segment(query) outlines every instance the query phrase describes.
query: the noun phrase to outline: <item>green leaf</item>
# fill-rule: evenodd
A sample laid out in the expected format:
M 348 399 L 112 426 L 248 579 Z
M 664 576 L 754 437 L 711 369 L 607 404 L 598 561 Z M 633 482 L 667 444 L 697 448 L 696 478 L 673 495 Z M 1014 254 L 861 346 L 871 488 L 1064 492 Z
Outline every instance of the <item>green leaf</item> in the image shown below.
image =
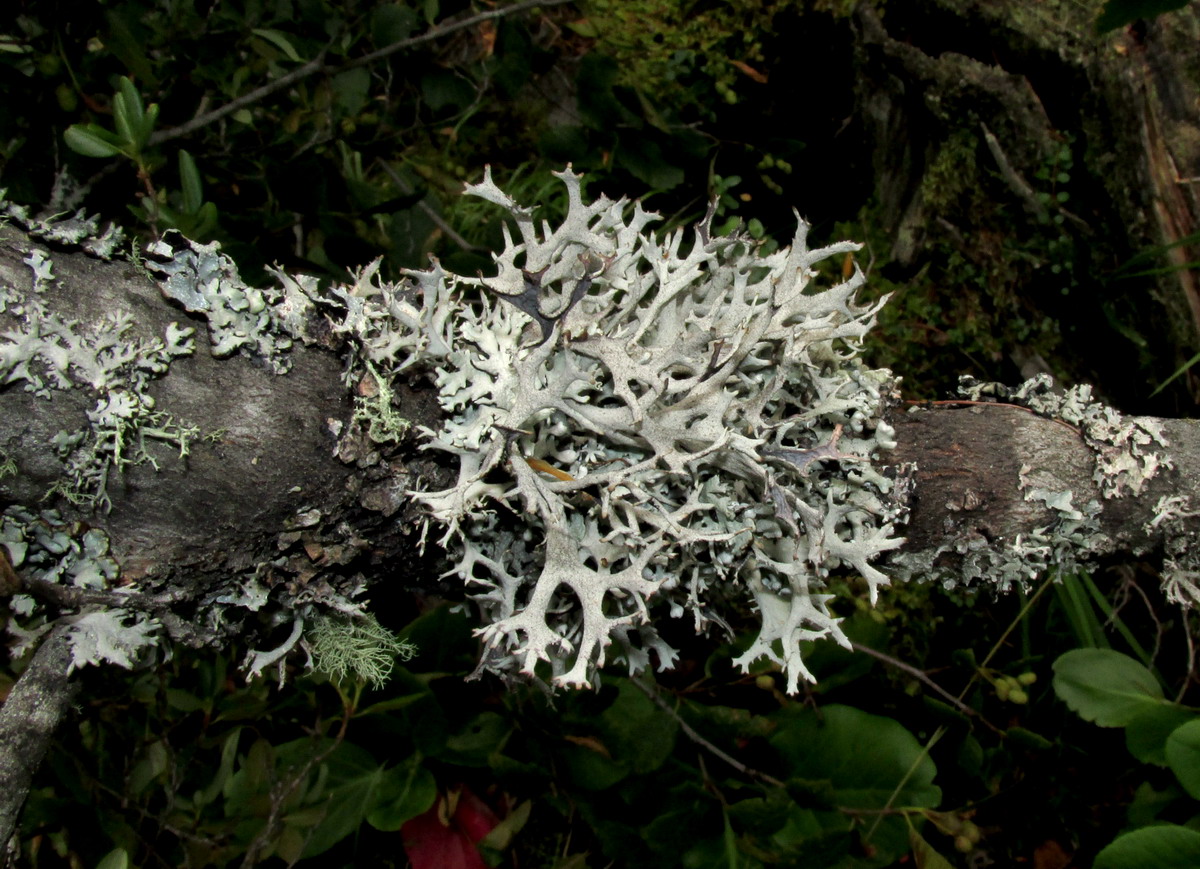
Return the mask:
M 233 772 L 233 768 L 237 758 L 237 750 L 242 727 L 238 726 L 233 729 L 226 738 L 222 750 L 220 765 L 212 781 L 205 789 L 196 795 L 195 803 L 198 808 L 214 801 L 223 791 Z
M 269 42 L 281 51 L 291 60 L 297 62 L 303 62 L 301 58 L 286 35 L 280 31 L 274 29 L 264 28 L 253 28 L 252 33 Z
M 953 864 L 943 856 L 935 849 L 914 829 L 910 833 L 910 844 L 913 854 L 915 865 L 921 869 L 953 869 Z
M 202 181 L 193 158 L 187 150 L 181 149 L 178 156 L 178 163 L 183 201 L 183 210 L 189 214 L 196 214 L 203 204 L 203 190 Z
M 897 722 L 847 706 L 833 705 L 814 710 L 790 706 L 771 716 L 779 728 L 769 742 L 779 753 L 782 763 L 775 776 L 830 782 L 837 807 L 877 812 L 887 807 L 936 808 L 941 800 L 941 789 L 933 784 L 937 768 L 913 735 Z M 840 849 L 853 824 L 841 811 L 814 810 L 794 813 L 792 822 L 781 836 L 789 841 L 791 847 Z M 881 866 L 898 859 L 908 850 L 908 824 L 898 816 L 885 816 L 872 826 L 869 843 L 877 852 Z
M 1094 869 L 1193 869 L 1200 864 L 1200 833 L 1181 826 L 1163 825 L 1144 828 L 1120 836 L 1098 854 L 1093 864 Z
M 114 119 L 118 135 L 130 144 L 138 144 L 145 117 L 145 110 L 140 94 L 127 77 L 122 76 L 119 80 L 119 91 L 114 95 L 113 106 Z
M 303 856 L 307 858 L 321 854 L 354 832 L 378 806 L 388 774 L 369 752 L 351 743 L 341 742 L 323 763 L 324 777 L 319 773 L 308 800 L 320 799 L 314 806 L 288 814 L 284 821 L 293 826 L 311 825 Z M 327 750 L 332 740 L 301 739 L 278 747 L 277 753 L 282 764 L 301 765 L 309 757 Z
M 1168 763 L 1165 751 L 1167 739 L 1176 728 L 1197 718 L 1197 713 L 1184 707 L 1172 704 L 1148 709 L 1135 716 L 1126 727 L 1126 744 L 1131 754 L 1141 762 L 1164 766 Z
M 880 810 L 888 804 L 915 807 L 935 808 L 942 797 L 940 789 L 932 784 L 937 769 L 912 734 L 892 719 L 870 714 L 849 706 L 831 705 L 816 711 L 789 707 L 775 717 L 780 728 L 770 741 L 783 758 L 789 778 L 831 781 L 837 804 L 844 808 Z
M 461 730 L 447 739 L 445 745 L 446 751 L 439 755 L 439 759 L 466 766 L 486 766 L 490 756 L 500 751 L 512 730 L 511 724 L 495 712 L 486 711 L 476 716 Z
M 417 22 L 417 15 L 410 7 L 393 4 L 377 6 L 371 13 L 370 30 L 373 44 L 378 48 L 382 48 L 409 37 L 416 28 Z
M 370 83 L 370 74 L 365 68 L 359 67 L 335 75 L 331 82 L 337 108 L 346 116 L 355 116 L 365 107 L 368 98 Z
M 674 747 L 678 726 L 674 718 L 662 710 L 640 689 L 626 678 L 620 681 L 618 697 L 602 714 L 600 724 L 604 741 L 613 752 L 616 759 L 627 764 L 634 773 L 643 774 L 657 770 L 670 755 Z
M 515 808 L 509 815 L 502 820 L 479 842 L 480 846 L 493 849 L 497 851 L 505 851 L 511 844 L 513 839 L 524 827 L 528 821 L 532 811 L 532 800 L 527 800 Z
M 1168 764 L 1189 795 L 1196 799 L 1200 799 L 1200 720 L 1193 720 L 1176 728 L 1166 740 L 1165 753 Z
M 129 857 L 127 852 L 122 848 L 116 848 L 104 856 L 96 865 L 96 869 L 128 869 L 129 863 Z
M 1053 686 L 1056 693 L 1079 717 L 1103 727 L 1125 727 L 1138 715 L 1164 703 L 1162 689 L 1152 673 L 1140 663 L 1125 655 L 1110 649 L 1077 649 L 1064 654 L 1055 661 Z
M 138 138 L 139 148 L 144 148 L 148 143 L 157 121 L 159 110 L 159 105 L 155 103 L 146 108 Z
M 598 38 L 600 34 L 598 29 L 593 21 L 587 17 L 583 17 L 566 23 L 567 28 L 578 35 L 585 38 L 594 39 Z
M 109 131 L 96 125 L 91 124 L 85 125 L 76 124 L 68 127 L 64 134 L 64 139 L 67 145 L 74 151 L 88 157 L 106 158 L 119 155 L 124 153 L 116 137 Z
M 147 745 L 140 759 L 129 773 L 128 788 L 132 793 L 137 794 L 144 790 L 153 781 L 164 775 L 170 764 L 170 757 L 164 740 L 159 740 Z
M 366 816 L 367 822 L 377 829 L 386 832 L 398 830 L 406 821 L 427 811 L 438 797 L 436 783 L 431 773 L 421 765 L 419 756 L 415 756 L 406 763 L 395 767 L 387 771 L 380 785 L 375 807 Z
M 1153 397 L 1163 390 L 1171 383 L 1183 374 L 1200 360 L 1200 353 L 1191 358 L 1181 366 L 1169 377 L 1155 388 L 1148 397 Z

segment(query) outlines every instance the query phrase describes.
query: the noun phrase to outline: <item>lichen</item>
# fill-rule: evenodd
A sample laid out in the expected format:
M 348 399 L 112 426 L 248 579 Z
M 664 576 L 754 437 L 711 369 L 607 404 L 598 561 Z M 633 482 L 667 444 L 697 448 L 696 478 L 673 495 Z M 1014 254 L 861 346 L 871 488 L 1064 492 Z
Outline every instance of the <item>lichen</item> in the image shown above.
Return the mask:
M 149 382 L 165 374 L 174 359 L 192 353 L 192 330 L 171 322 L 162 338 L 133 337 L 133 317 L 126 313 L 110 314 L 87 326 L 50 310 L 43 296 L 57 282 L 48 253 L 33 246 L 23 260 L 32 272 L 33 288 L 26 294 L 0 282 L 0 311 L 17 322 L 0 337 L 0 381 L 4 386 L 19 384 L 27 391 L 47 400 L 55 390 L 88 389 L 97 397 L 94 406 L 87 412 L 88 426 L 77 430 L 59 432 L 52 445 L 64 463 L 64 478 L 47 494 L 62 494 L 74 503 L 106 508 L 110 505 L 107 486 L 111 474 L 144 462 L 157 463 L 147 448 L 148 441 L 170 443 L 184 456 L 198 430 L 157 409 L 148 391 Z
M 1158 422 L 1152 418 L 1124 416 L 1113 408 L 1094 399 L 1091 385 L 1082 384 L 1057 392 L 1052 379 L 1045 374 L 1029 379 L 1016 388 L 994 383 L 981 383 L 970 377 L 961 378 L 960 393 L 974 401 L 986 396 L 1020 405 L 1049 418 L 1062 420 L 1077 428 L 1095 459 L 1094 479 L 1105 498 L 1121 497 L 1126 491 L 1133 496 L 1140 494 L 1146 482 L 1154 477 L 1160 469 L 1172 467 L 1170 457 L 1158 449 L 1169 446 Z
M 109 540 L 103 532 L 80 523 L 67 521 L 55 510 L 34 511 L 24 507 L 11 506 L 0 517 L 0 546 L 4 546 L 10 565 L 28 580 L 58 584 L 74 589 L 103 590 L 114 587 L 120 568 L 109 553 Z M 104 662 L 130 668 L 156 644 L 159 624 L 145 614 L 120 608 L 93 606 L 84 607 L 77 615 L 67 617 L 67 635 L 72 657 L 70 669 Z M 13 639 L 11 651 L 14 657 L 22 655 L 51 628 L 54 622 L 48 619 L 29 594 L 17 594 L 9 599 L 8 605 L 14 617 L 8 624 L 8 632 Z
M 407 661 L 416 653 L 416 647 L 401 639 L 385 628 L 371 615 L 358 619 L 341 619 L 323 615 L 315 621 L 306 638 L 314 669 L 325 673 L 338 682 L 348 678 L 369 683 L 376 687 L 382 686 L 390 676 L 396 658 Z
M 229 257 L 220 253 L 219 243 L 200 244 L 179 236 L 178 245 L 164 240 L 152 244 L 146 252 L 164 261 L 148 260 L 148 268 L 164 276 L 159 286 L 165 296 L 180 303 L 187 311 L 203 315 L 207 319 L 212 356 L 220 358 L 239 352 L 264 358 L 278 375 L 284 373 L 291 367 L 287 352 L 293 343 L 272 313 L 269 303 L 276 300 L 260 290 L 250 287 L 241 280 L 237 267 Z
M 31 216 L 26 207 L 5 200 L 6 189 L 0 187 L 0 215 L 5 219 L 14 222 L 32 236 L 52 243 L 70 246 L 78 246 L 86 252 L 101 259 L 110 260 L 125 242 L 124 230 L 112 223 L 107 224 L 103 232 L 100 231 L 100 220 L 98 216 L 87 216 L 83 210 L 77 210 L 69 217 L 59 214 Z
M 655 628 L 656 615 L 691 616 L 697 629 L 724 623 L 714 607 L 733 593 L 750 593 L 763 618 L 760 634 L 738 663 L 745 668 L 764 656 L 785 668 L 790 692 L 811 676 L 801 659 L 800 643 L 822 637 L 849 645 L 823 591 L 830 572 L 843 567 L 861 574 L 872 598 L 889 579 L 870 563 L 881 553 L 901 545 L 893 526 L 900 509 L 872 459 L 894 443 L 894 432 L 880 420 L 895 387 L 890 372 L 865 368 L 856 353 L 883 300 L 860 306 L 854 295 L 865 279 L 860 271 L 822 290 L 817 265 L 859 249 L 849 241 L 810 251 L 802 220 L 790 247 L 765 256 L 748 235 L 712 236 L 710 214 L 686 243 L 683 230 L 658 238 L 646 231 L 657 216 L 622 201 L 582 202 L 578 174 L 559 173 L 567 189 L 570 209 L 560 226 L 541 225 L 486 177 L 466 192 L 496 204 L 514 220 L 519 237 L 507 230 L 494 277 L 454 276 L 437 263 L 394 284 L 379 279 L 376 265 L 322 296 L 309 284 L 287 284 L 292 317 L 312 302 L 328 312 L 333 330 L 351 340 L 353 380 L 370 370 L 388 379 L 426 375 L 437 385 L 445 422 L 422 430 L 426 446 L 457 463 L 457 481 L 451 487 L 413 493 L 456 561 L 450 571 L 467 583 L 483 615 L 484 669 L 553 680 L 558 685 L 587 686 L 613 652 L 633 673 L 649 665 L 651 649 L 665 668 L 676 656 Z
M 1161 534 L 1164 542 L 1163 588 L 1168 600 L 1185 607 L 1200 605 L 1200 543 L 1194 530 L 1196 517 L 1200 517 L 1200 510 L 1195 509 L 1190 495 L 1161 496 L 1156 504 L 1153 518 L 1144 529 L 1147 533 Z

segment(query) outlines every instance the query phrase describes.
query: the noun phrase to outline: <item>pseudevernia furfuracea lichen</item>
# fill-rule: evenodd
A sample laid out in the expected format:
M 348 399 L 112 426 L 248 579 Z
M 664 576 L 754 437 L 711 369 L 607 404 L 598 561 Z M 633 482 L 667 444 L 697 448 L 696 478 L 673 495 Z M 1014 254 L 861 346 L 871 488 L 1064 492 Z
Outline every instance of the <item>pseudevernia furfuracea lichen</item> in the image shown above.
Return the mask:
M 298 323 L 312 302 L 334 303 L 333 328 L 349 337 L 357 369 L 390 380 L 428 376 L 436 385 L 444 417 L 440 427 L 421 430 L 425 449 L 445 453 L 458 464 L 453 486 L 411 494 L 427 508 L 425 532 L 445 547 L 483 616 L 481 671 L 515 672 L 569 686 L 589 685 L 600 666 L 614 659 L 639 672 L 656 656 L 659 667 L 670 667 L 676 654 L 655 629 L 666 618 L 690 618 L 698 630 L 722 622 L 721 605 L 748 592 L 762 617 L 760 633 L 738 662 L 743 667 L 765 656 L 783 667 L 791 693 L 812 676 L 801 658 L 801 643 L 822 637 L 850 645 L 829 607 L 827 576 L 838 567 L 861 574 L 872 596 L 888 581 L 871 561 L 902 543 L 894 528 L 900 508 L 872 459 L 895 443 L 883 416 L 896 386 L 890 371 L 867 368 L 858 358 L 859 344 L 885 299 L 867 305 L 855 300 L 865 276 L 856 268 L 843 279 L 842 259 L 860 246 L 846 241 L 810 251 L 802 220 L 790 246 L 767 255 L 746 235 L 713 236 L 711 212 L 693 231 L 656 236 L 647 229 L 657 216 L 624 201 L 583 201 L 579 176 L 568 170 L 559 175 L 569 194 L 569 209 L 560 226 L 543 224 L 486 178 L 466 191 L 498 205 L 509 219 L 493 277 L 453 275 L 437 264 L 390 284 L 378 278 L 378 263 L 329 293 L 285 276 L 281 310 Z

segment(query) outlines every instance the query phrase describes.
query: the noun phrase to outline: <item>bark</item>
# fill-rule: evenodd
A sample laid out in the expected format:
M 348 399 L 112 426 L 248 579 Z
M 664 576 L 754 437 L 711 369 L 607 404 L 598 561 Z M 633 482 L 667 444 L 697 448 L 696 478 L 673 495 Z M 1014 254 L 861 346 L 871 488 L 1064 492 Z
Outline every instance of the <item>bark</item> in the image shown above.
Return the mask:
M 67 713 L 76 690 L 66 672 L 72 656 L 62 628 L 52 631 L 35 652 L 28 666 L 0 708 L 0 849 L 5 848 L 15 829 L 32 780 L 43 759 L 55 731 Z
M 1038 529 L 1054 525 L 1059 517 L 1043 503 L 1026 499 L 1027 480 L 1036 476 L 1039 487 L 1071 492 L 1076 507 L 1093 500 L 1103 505 L 1098 521 L 1105 543 L 1093 556 L 1141 555 L 1161 548 L 1165 541 L 1162 529 L 1149 529 L 1160 497 L 1194 492 L 1200 480 L 1200 420 L 1154 420 L 1163 427 L 1173 467 L 1156 473 L 1139 495 L 1105 499 L 1097 482 L 1095 455 L 1076 428 L 1007 404 L 949 404 L 921 407 L 894 418 L 899 446 L 888 457 L 892 463 L 916 463 L 906 534 L 908 553 L 927 554 L 969 535 L 977 535 L 997 548 Z

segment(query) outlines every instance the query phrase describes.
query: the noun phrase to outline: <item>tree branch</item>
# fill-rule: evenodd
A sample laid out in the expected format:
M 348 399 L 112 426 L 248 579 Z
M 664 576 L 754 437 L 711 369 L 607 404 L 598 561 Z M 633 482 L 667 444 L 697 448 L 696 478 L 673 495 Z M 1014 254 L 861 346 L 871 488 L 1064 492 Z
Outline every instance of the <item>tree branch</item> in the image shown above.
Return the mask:
M 76 687 L 67 676 L 71 655 L 67 625 L 61 623 L 49 633 L 39 646 L 25 671 L 16 683 L 0 711 L 0 854 L 4 851 L 14 832 L 32 780 L 44 757 L 54 733 L 72 703 Z
M 340 66 L 328 67 L 324 64 L 328 46 L 313 59 L 289 73 L 223 105 L 175 127 L 156 132 L 149 138 L 149 145 L 154 146 L 187 135 L 290 86 L 314 73 L 322 71 L 335 74 L 367 65 L 397 52 L 439 39 L 452 33 L 472 27 L 483 22 L 519 13 L 534 7 L 551 7 L 564 4 L 572 0 L 523 0 L 523 2 L 477 14 L 453 23 L 438 25 L 417 36 L 403 39 Z

